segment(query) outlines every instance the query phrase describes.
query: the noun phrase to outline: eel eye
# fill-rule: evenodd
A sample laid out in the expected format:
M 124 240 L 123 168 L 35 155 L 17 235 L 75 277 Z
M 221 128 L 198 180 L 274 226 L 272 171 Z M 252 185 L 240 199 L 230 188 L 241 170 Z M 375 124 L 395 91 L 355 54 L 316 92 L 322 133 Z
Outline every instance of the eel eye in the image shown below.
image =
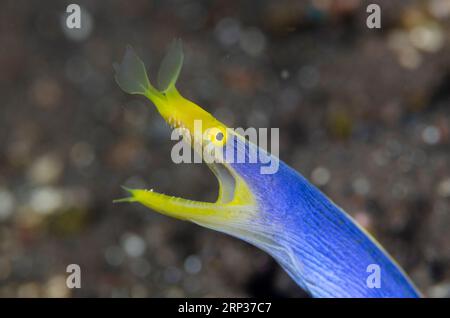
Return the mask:
M 213 143 L 214 146 L 216 146 L 220 147 L 224 145 L 225 145 L 226 139 L 226 133 L 225 131 L 215 127 L 213 128 L 208 129 L 206 135 L 206 140 L 209 142 Z

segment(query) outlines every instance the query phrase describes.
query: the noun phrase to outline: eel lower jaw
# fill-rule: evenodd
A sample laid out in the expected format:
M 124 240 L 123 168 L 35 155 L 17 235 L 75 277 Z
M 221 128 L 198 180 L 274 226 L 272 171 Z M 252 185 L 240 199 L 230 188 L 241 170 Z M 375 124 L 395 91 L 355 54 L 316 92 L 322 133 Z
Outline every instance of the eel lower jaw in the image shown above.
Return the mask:
M 256 212 L 256 203 L 248 187 L 242 179 L 232 171 L 232 169 L 225 164 L 213 163 L 208 165 L 218 179 L 219 185 L 219 194 L 216 202 L 205 202 L 187 199 L 168 195 L 156 192 L 152 190 L 123 188 L 130 194 L 130 197 L 116 200 L 113 202 L 137 202 L 159 213 L 169 216 L 184 220 L 188 220 L 209 227 L 219 227 L 228 223 L 240 222 L 251 218 Z

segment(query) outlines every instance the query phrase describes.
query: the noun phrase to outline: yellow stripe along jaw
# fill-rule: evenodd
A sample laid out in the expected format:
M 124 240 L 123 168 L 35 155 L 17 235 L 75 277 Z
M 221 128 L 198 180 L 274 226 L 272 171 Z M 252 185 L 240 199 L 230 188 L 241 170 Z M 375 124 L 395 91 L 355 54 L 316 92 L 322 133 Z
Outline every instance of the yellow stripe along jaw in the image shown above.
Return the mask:
M 199 120 L 202 124 L 202 136 L 209 130 L 213 131 L 217 130 L 225 133 L 227 127 L 199 106 L 180 95 L 175 86 L 176 81 L 179 75 L 183 60 L 183 55 L 180 41 L 175 39 L 162 63 L 158 75 L 158 90 L 148 80 L 144 64 L 131 47 L 127 47 L 125 55 L 120 65 L 115 65 L 116 74 L 115 79 L 119 86 L 127 93 L 144 95 L 154 103 L 161 115 L 172 128 L 186 128 L 192 137 L 195 132 L 194 121 Z M 241 224 L 253 217 L 256 212 L 256 201 L 248 185 L 233 169 L 228 163 L 208 163 L 208 167 L 212 170 L 219 182 L 219 194 L 216 202 L 202 202 L 167 195 L 150 190 L 123 188 L 132 195 L 128 198 L 116 200 L 113 202 L 137 202 L 160 213 L 180 219 L 192 221 L 208 227 L 219 229 L 227 224 Z M 199 146 L 192 140 L 194 146 Z

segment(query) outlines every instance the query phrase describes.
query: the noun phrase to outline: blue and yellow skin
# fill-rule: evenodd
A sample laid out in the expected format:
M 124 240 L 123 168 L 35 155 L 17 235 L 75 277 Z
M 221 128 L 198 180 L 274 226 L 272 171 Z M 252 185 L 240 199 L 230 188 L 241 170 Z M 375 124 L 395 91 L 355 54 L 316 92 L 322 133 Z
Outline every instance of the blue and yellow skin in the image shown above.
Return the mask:
M 263 156 L 272 156 L 233 131 L 229 131 L 226 126 L 196 104 L 181 96 L 175 86 L 183 61 L 181 42 L 175 40 L 162 63 L 158 76 L 158 90 L 148 81 L 144 64 L 129 46 L 121 64 L 116 66 L 116 81 L 126 93 L 144 95 L 154 103 L 161 115 L 172 128 L 184 128 L 187 135 L 194 136 L 194 120 L 201 120 L 203 129 L 201 137 L 188 139 L 195 150 L 213 144 L 210 155 L 217 157 L 217 162 L 208 164 L 220 183 L 217 202 L 203 202 L 174 197 L 148 190 L 138 189 L 126 189 L 132 195 L 128 198 L 115 200 L 119 202 L 138 202 L 160 213 L 196 223 L 202 226 L 226 233 L 248 242 L 267 252 L 281 265 L 297 284 L 314 297 L 421 297 L 419 293 L 405 273 L 379 244 L 348 215 L 301 175 L 280 160 L 278 172 L 271 174 L 261 174 L 261 167 L 268 163 L 259 159 Z M 227 147 L 233 147 L 235 157 L 243 151 L 247 157 L 251 151 L 257 150 L 260 155 L 256 163 L 238 163 L 225 155 Z M 370 288 L 366 282 L 371 273 L 368 269 L 371 264 L 378 265 L 381 286 Z M 217 149 L 223 150 L 218 156 Z M 270 157 L 273 161 L 279 158 Z

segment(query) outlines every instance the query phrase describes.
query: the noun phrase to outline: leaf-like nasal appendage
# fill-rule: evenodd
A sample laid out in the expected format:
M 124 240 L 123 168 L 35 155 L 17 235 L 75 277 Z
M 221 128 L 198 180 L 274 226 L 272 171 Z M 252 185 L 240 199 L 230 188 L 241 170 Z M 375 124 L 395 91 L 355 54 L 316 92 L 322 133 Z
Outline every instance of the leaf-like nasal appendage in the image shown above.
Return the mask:
M 142 60 L 140 59 L 131 46 L 127 46 L 123 61 L 119 64 L 115 62 L 113 66 L 116 72 L 115 79 L 120 88 L 126 92 L 130 94 L 141 94 L 145 95 L 152 88 L 147 76 L 145 66 Z
M 182 49 L 182 43 L 180 39 L 175 39 L 171 44 L 168 51 L 165 56 L 161 64 L 159 69 L 157 78 L 158 88 L 161 92 L 165 92 L 174 86 L 179 76 L 183 64 L 184 56 Z

